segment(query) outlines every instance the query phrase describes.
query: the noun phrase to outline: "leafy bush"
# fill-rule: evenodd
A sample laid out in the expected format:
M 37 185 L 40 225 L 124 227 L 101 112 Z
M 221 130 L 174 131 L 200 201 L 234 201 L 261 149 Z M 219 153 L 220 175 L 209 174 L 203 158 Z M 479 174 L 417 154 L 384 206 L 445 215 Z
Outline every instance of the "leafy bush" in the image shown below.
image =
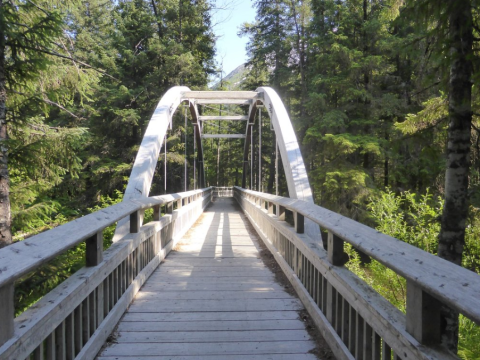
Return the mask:
M 407 192 L 397 195 L 388 189 L 376 199 L 371 201 L 368 206 L 370 213 L 376 222 L 379 231 L 436 255 L 443 202 L 440 198 L 436 199 L 428 192 L 422 195 Z M 406 280 L 374 259 L 368 263 L 362 263 L 360 257 L 350 244 L 346 244 L 345 249 L 350 258 L 347 267 L 361 278 L 395 306 L 403 312 L 406 312 Z M 462 265 L 473 271 L 480 272 L 480 230 L 479 209 L 471 208 L 471 217 L 467 226 L 463 261 Z M 459 346 L 458 355 L 464 360 L 478 360 L 480 352 L 480 327 L 465 317 L 460 316 L 459 329 Z

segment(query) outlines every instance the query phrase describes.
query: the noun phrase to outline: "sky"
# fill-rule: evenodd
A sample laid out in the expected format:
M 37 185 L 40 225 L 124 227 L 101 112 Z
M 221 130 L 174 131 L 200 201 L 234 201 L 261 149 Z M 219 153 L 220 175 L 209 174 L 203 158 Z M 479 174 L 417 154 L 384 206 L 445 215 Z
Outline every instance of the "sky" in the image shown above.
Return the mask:
M 213 24 L 216 24 L 213 29 L 217 38 L 216 46 L 217 48 L 216 60 L 219 65 L 223 62 L 224 76 L 228 75 L 232 71 L 237 67 L 247 61 L 247 56 L 245 48 L 248 38 L 244 37 L 240 38 L 237 34 L 241 25 L 245 22 L 255 22 L 255 11 L 252 0 L 217 0 L 217 6 L 228 3 L 233 3 L 228 10 L 220 10 L 215 13 L 212 20 Z

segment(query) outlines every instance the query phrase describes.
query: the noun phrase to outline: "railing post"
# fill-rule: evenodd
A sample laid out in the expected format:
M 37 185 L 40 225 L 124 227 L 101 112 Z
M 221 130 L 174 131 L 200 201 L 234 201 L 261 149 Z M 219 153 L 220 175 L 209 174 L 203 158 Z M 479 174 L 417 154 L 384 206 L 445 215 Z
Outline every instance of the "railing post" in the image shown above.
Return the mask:
M 140 222 L 141 224 L 140 215 L 140 211 L 137 210 L 131 214 L 130 215 L 130 233 L 138 233 L 140 229 Z
M 328 260 L 331 264 L 336 266 L 340 266 L 344 265 L 344 258 L 345 260 L 344 251 L 344 241 L 333 233 L 329 231 L 328 234 Z
M 86 240 L 86 267 L 96 266 L 103 261 L 103 235 L 102 231 L 97 232 L 97 233 Z
M 178 199 L 180 200 L 177 200 L 177 209 L 181 209 L 182 207 L 182 199 Z
M 2 345 L 13 336 L 14 332 L 14 283 L 8 284 L 0 288 L 0 319 L 2 319 L 0 322 L 0 346 Z
M 153 208 L 153 220 L 155 221 L 159 221 L 161 216 L 160 205 L 155 205 Z
M 441 341 L 441 303 L 435 298 L 427 293 L 411 280 L 407 279 L 406 319 L 406 329 L 416 340 L 425 345 L 439 344 Z
M 274 205 L 273 202 L 269 201 L 268 204 L 268 214 L 273 214 Z
M 282 205 L 277 205 L 277 216 L 279 221 L 285 221 L 285 207 L 281 206 Z
M 295 211 L 294 216 L 295 229 L 297 233 L 304 233 L 304 216 L 301 214 Z
M 166 206 L 167 210 L 166 208 L 166 212 L 169 214 L 172 214 L 173 212 L 173 202 L 168 202 Z

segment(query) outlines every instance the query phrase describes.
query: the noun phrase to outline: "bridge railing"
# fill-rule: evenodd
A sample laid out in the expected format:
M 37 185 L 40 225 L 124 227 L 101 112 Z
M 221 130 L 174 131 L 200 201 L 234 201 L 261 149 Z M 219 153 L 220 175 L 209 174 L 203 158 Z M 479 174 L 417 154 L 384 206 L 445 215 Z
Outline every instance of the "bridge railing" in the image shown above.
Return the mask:
M 480 276 L 470 271 L 331 211 L 304 201 L 255 192 L 235 187 L 234 196 L 284 271 L 338 359 L 454 359 L 458 358 L 441 347 L 441 308 L 444 303 L 480 325 Z M 406 314 L 401 312 L 343 265 L 345 241 L 406 279 Z M 309 218 L 328 232 L 328 246 L 326 251 L 321 244 L 321 239 L 312 239 L 304 234 L 304 218 Z M 294 220 L 293 226 L 284 221 L 287 210 L 292 213 Z
M 175 244 L 199 217 L 212 198 L 212 188 L 188 192 L 126 201 L 101 210 L 25 240 L 11 245 L 0 250 L 0 359 L 93 359 L 142 285 Z M 15 281 L 81 242 L 86 242 L 86 266 L 78 271 L 19 316 L 14 318 L 13 290 Z M 102 233 L 105 228 L 126 216 L 130 216 L 130 233 L 104 251 Z M 141 221 L 143 210 L 154 209 L 153 221 L 142 226 Z
M 213 196 L 216 197 L 233 197 L 233 187 L 213 187 Z

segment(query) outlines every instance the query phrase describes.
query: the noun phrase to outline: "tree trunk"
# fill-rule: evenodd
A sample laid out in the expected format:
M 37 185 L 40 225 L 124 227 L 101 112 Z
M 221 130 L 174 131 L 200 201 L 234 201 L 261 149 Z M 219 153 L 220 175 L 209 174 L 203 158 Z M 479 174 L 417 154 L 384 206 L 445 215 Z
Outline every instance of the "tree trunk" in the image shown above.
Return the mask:
M 468 181 L 470 161 L 470 145 L 472 112 L 471 108 L 472 72 L 472 62 L 473 54 L 472 45 L 473 41 L 471 4 L 471 0 L 458 0 L 448 9 L 449 17 L 450 71 L 449 88 L 449 118 L 445 192 L 445 202 L 441 222 L 441 230 L 439 235 L 438 256 L 461 266 L 463 249 L 465 240 L 465 230 L 469 204 L 468 199 Z M 458 342 L 458 314 L 451 309 L 446 309 L 443 333 L 443 342 L 450 350 L 456 353 Z
M 11 219 L 9 193 L 8 154 L 5 142 L 7 138 L 6 107 L 6 101 L 5 64 L 5 25 L 1 18 L 0 23 L 0 248 L 8 245 L 12 243 L 11 224 Z M 4 11 L 3 9 L 5 5 L 3 0 L 0 0 L 0 14 Z

